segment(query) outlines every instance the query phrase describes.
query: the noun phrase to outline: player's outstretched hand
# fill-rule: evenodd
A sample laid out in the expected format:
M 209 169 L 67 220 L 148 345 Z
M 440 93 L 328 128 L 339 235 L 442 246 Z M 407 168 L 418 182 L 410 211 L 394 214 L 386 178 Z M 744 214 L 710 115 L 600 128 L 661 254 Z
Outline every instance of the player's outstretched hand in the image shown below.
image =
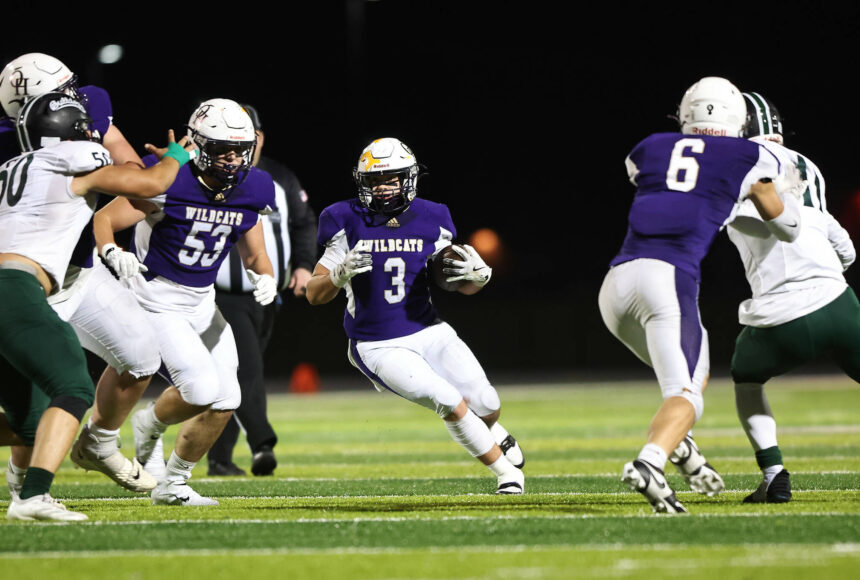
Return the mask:
M 372 270 L 372 255 L 368 253 L 361 253 L 357 247 L 350 250 L 345 257 L 343 262 L 334 268 L 330 274 L 330 278 L 336 287 L 341 288 L 356 275 L 362 273 Z
M 171 128 L 168 132 L 168 146 L 161 148 L 157 147 L 149 143 L 144 144 L 146 151 L 155 155 L 160 160 L 165 157 L 171 157 L 177 160 L 181 166 L 193 159 L 197 156 L 198 151 L 194 143 L 187 136 L 183 136 L 178 143 L 175 140 L 174 132 Z
M 445 258 L 443 261 L 443 273 L 450 276 L 445 280 L 448 282 L 455 282 L 461 280 L 469 281 L 479 286 L 483 286 L 489 281 L 492 274 L 492 268 L 489 267 L 473 247 L 467 244 L 461 246 L 453 245 L 452 248 L 463 260 L 455 260 L 451 258 Z

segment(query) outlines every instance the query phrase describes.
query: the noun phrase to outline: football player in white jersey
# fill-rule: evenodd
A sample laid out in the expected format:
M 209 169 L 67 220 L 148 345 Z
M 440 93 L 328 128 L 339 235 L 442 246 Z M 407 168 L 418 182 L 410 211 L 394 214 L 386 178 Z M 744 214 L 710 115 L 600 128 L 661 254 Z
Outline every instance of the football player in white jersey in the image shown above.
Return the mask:
M 146 146 L 162 160 L 147 171 L 114 166 L 106 148 L 92 141 L 91 120 L 80 101 L 63 93 L 51 92 L 29 100 L 20 112 L 15 125 L 23 154 L 0 165 L 0 364 L 0 376 L 5 377 L 0 388 L 0 400 L 13 429 L 34 410 L 43 410 L 35 434 L 18 433 L 25 444 L 32 443 L 33 449 L 20 492 L 12 498 L 7 511 L 8 519 L 78 521 L 87 519 L 87 515 L 71 511 L 51 497 L 49 491 L 55 473 L 71 445 L 80 422 L 95 397 L 81 348 L 70 326 L 61 320 L 44 299 L 61 289 L 74 245 L 93 213 L 96 193 L 152 198 L 167 189 L 190 157 L 183 145 L 171 141 L 167 149 Z M 49 399 L 46 409 L 40 400 L 31 400 L 31 384 L 36 384 Z
M 737 248 L 744 265 L 752 296 L 739 305 L 739 321 L 744 327 L 738 336 L 731 366 L 735 389 L 737 411 L 742 425 L 755 451 L 756 460 L 764 476 L 759 488 L 744 499 L 744 503 L 784 503 L 792 499 L 789 472 L 784 468 L 776 434 L 776 423 L 763 389 L 764 383 L 826 352 L 851 378 L 860 382 L 860 304 L 842 274 L 855 260 L 856 252 L 848 233 L 827 210 L 824 179 L 816 165 L 806 157 L 783 146 L 782 120 L 775 106 L 759 93 L 748 92 L 744 94 L 750 121 L 744 136 L 765 146 L 785 163 L 796 166 L 806 183 L 802 199 L 800 236 L 791 244 L 779 241 L 768 230 L 749 202 L 743 203 L 736 219 L 728 228 L 728 235 Z
M 94 243 L 90 226 L 84 230 L 72 256 L 62 289 L 48 298 L 49 302 L 63 320 L 71 325 L 83 347 L 98 356 L 107 363 L 96 391 L 96 400 L 88 422 L 83 428 L 70 456 L 73 462 L 84 469 L 101 471 L 125 488 L 137 492 L 149 492 L 157 482 L 132 459 L 128 460 L 118 449 L 119 428 L 146 388 L 160 363 L 157 341 L 142 310 L 132 295 L 99 260 L 93 260 Z M 113 164 L 134 168 L 143 167 L 141 159 L 113 122 L 113 109 L 107 90 L 91 85 L 78 87 L 77 76 L 59 59 L 43 53 L 27 53 L 9 62 L 0 73 L 0 104 L 9 117 L 0 117 L 0 163 L 19 153 L 15 137 L 14 121 L 22 105 L 29 99 L 53 90 L 79 97 L 92 121 L 91 127 L 100 133 L 100 142 L 109 153 Z M 20 490 L 31 447 L 15 446 L 5 471 L 11 494 Z M 112 252 L 106 262 L 114 272 L 120 267 L 121 252 Z

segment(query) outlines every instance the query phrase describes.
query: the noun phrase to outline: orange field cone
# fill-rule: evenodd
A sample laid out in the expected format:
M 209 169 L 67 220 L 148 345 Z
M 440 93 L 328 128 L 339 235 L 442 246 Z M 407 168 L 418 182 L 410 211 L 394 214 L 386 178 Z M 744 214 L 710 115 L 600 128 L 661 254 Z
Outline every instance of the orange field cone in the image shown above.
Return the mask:
M 294 369 L 291 376 L 289 384 L 289 392 L 294 393 L 311 393 L 319 391 L 319 374 L 316 366 L 310 363 L 299 363 Z

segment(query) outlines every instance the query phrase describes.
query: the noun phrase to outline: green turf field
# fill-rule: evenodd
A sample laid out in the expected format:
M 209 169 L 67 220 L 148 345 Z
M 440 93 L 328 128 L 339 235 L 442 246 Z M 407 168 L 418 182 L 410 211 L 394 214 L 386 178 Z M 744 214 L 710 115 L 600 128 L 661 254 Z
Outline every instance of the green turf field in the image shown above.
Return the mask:
M 153 507 L 148 498 L 123 491 L 99 473 L 83 473 L 66 460 L 51 491 L 72 509 L 88 513 L 90 522 L 79 524 L 0 523 L 0 566 L 6 578 L 88 578 L 377 579 L 717 578 L 722 579 L 857 578 L 860 565 L 860 387 L 841 377 L 792 377 L 775 380 L 767 392 L 780 425 L 780 444 L 796 495 L 789 505 L 743 505 L 740 500 L 760 483 L 760 476 L 750 448 L 736 418 L 731 385 L 715 379 L 707 391 L 705 414 L 694 432 L 701 449 L 724 477 L 729 491 L 713 499 L 689 492 L 678 475 L 667 472 L 690 516 L 655 516 L 641 495 L 630 492 L 619 481 L 621 467 L 643 446 L 646 426 L 659 403 L 659 390 L 651 383 L 500 387 L 503 423 L 519 440 L 526 455 L 526 494 L 517 498 L 494 496 L 495 479 L 451 440 L 439 419 L 429 412 L 394 396 L 372 391 L 270 396 L 270 415 L 281 440 L 276 449 L 279 465 L 273 478 L 207 478 L 205 460 L 195 469 L 192 487 L 222 503 L 214 508 Z M 240 444 L 235 461 L 250 472 L 250 453 Z M 123 427 L 126 454 L 133 454 L 130 427 Z M 165 448 L 171 450 L 177 427 L 168 430 Z M 8 493 L 0 490 L 0 508 L 6 509 Z M 0 460 L 7 461 L 9 449 L 0 449 Z

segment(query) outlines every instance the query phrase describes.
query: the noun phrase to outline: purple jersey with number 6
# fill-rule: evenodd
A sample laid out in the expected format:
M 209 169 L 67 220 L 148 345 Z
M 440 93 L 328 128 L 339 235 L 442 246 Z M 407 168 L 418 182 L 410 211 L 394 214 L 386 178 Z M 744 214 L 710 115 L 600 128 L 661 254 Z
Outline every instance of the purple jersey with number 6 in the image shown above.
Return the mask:
M 422 330 L 438 321 L 438 315 L 431 301 L 429 285 L 428 260 L 438 248 L 445 246 L 457 235 L 447 206 L 419 198 L 414 200 L 406 211 L 391 219 L 368 211 L 355 199 L 338 202 L 324 209 L 319 216 L 318 240 L 321 245 L 341 243 L 345 252 L 359 245 L 361 252 L 372 254 L 372 271 L 355 275 L 346 286 L 348 303 L 344 319 L 344 327 L 348 338 L 359 340 L 383 340 L 405 336 Z M 337 265 L 328 262 L 323 258 L 320 262 L 331 270 Z
M 667 262 L 699 279 L 700 265 L 720 230 L 734 218 L 739 202 L 745 198 L 753 184 L 763 178 L 775 179 L 780 172 L 780 164 L 776 157 L 764 147 L 746 139 L 729 137 L 693 136 L 674 133 L 662 133 L 649 136 L 634 147 L 626 161 L 630 179 L 637 187 L 628 219 L 628 230 L 621 250 L 611 262 L 610 266 L 640 258 L 651 258 Z
M 260 214 L 270 211 L 275 207 L 273 180 L 269 174 L 253 167 L 244 181 L 232 188 L 224 201 L 213 201 L 210 193 L 200 182 L 188 163 L 180 169 L 173 184 L 165 193 L 150 200 L 161 208 L 136 225 L 133 242 L 138 258 L 150 270 L 143 275 L 148 279 L 160 276 L 178 284 L 194 287 L 205 287 L 214 283 L 220 266 L 234 244 L 257 223 Z M 142 158 L 148 168 L 158 162 L 154 155 Z

